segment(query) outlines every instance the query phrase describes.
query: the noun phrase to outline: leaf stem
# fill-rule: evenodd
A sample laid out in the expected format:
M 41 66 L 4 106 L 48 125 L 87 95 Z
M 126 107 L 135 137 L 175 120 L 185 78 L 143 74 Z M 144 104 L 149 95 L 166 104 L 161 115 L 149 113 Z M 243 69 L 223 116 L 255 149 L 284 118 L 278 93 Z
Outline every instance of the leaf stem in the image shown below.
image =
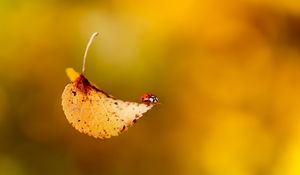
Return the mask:
M 86 59 L 89 48 L 94 39 L 98 34 L 98 32 L 96 32 L 91 35 L 93 36 L 91 36 L 89 41 L 86 47 L 86 49 L 84 55 L 83 61 L 82 72 L 83 76 L 85 73 L 85 71 Z

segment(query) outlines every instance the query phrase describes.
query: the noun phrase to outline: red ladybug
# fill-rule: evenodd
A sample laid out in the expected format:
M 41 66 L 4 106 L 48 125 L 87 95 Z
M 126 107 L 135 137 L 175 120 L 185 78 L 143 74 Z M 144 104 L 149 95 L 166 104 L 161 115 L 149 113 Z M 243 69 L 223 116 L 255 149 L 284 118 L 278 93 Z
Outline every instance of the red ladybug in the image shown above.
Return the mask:
M 157 97 L 154 95 L 149 93 L 145 93 L 141 98 L 141 101 L 147 103 L 153 103 L 153 104 L 158 102 L 159 101 Z

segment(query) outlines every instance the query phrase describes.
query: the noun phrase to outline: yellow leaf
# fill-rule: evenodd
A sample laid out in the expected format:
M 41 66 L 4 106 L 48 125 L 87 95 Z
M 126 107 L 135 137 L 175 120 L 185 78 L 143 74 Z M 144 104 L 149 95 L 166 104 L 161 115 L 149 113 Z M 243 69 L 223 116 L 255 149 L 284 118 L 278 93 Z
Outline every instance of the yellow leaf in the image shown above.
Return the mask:
M 92 35 L 85 52 L 83 62 L 82 74 L 77 73 L 73 68 L 66 68 L 66 73 L 72 83 L 67 84 L 62 95 L 62 106 L 67 119 L 77 130 L 81 132 L 97 138 L 109 138 L 112 136 L 116 136 L 126 130 L 138 120 L 142 115 L 153 107 L 158 102 L 158 98 L 152 94 L 146 93 L 142 98 L 142 102 L 140 103 L 123 101 L 115 98 L 97 87 L 88 81 L 84 75 L 86 56 L 90 45 L 94 38 L 98 33 L 97 32 Z
M 109 138 L 112 136 L 116 136 L 129 128 L 132 125 L 146 112 L 150 109 L 155 105 L 157 101 L 153 102 L 144 102 L 140 103 L 132 102 L 128 102 L 116 99 L 102 90 L 98 89 L 91 83 L 81 74 L 77 79 L 66 86 L 64 91 L 62 95 L 62 103 L 63 109 L 68 120 L 77 130 L 83 133 L 87 134 L 96 138 Z

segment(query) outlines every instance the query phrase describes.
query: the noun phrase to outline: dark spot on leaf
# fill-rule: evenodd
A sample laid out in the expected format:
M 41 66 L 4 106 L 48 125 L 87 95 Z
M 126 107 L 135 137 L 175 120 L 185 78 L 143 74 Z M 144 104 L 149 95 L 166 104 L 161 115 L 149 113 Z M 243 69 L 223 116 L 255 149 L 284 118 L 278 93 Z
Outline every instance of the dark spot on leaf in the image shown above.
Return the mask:
M 118 105 L 118 103 L 116 102 L 113 103 L 116 105 Z
M 124 125 L 120 132 L 123 132 L 125 129 L 126 128 L 125 125 Z
M 84 75 L 81 74 L 80 77 L 79 77 L 75 80 L 75 84 L 77 88 L 81 91 L 86 94 L 89 94 L 90 91 L 93 90 L 97 92 L 100 92 L 106 96 L 106 97 L 114 99 L 114 98 L 104 91 L 100 89 L 99 89 L 90 83 L 84 76 Z
M 73 95 L 76 96 L 76 91 L 72 91 Z
M 80 120 L 77 121 L 80 122 Z
M 135 119 L 134 118 L 133 123 L 136 123 L 138 121 Z

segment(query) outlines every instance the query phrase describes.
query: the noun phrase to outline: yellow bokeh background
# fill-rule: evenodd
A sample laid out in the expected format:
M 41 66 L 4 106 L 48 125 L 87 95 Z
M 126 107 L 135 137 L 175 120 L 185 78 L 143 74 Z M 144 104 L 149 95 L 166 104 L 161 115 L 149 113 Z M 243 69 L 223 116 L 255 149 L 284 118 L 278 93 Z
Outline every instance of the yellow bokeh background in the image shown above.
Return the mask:
M 96 174 L 143 174 L 147 175 L 160 174 L 205 175 L 300 175 L 300 1 L 296 0 L 165 0 L 161 1 L 105 0 L 97 1 L 59 0 L 0 0 L 0 170 L 0 174 L 10 175 L 53 174 L 91 175 Z M 80 72 L 84 50 L 90 36 L 95 31 L 100 33 L 91 47 L 88 55 L 86 76 L 99 87 L 113 95 L 124 100 L 137 101 L 144 92 L 152 92 L 160 98 L 161 103 L 139 120 L 136 125 L 120 136 L 105 140 L 98 140 L 79 133 L 67 122 L 61 107 L 61 94 L 68 81 L 64 68 L 73 67 Z

